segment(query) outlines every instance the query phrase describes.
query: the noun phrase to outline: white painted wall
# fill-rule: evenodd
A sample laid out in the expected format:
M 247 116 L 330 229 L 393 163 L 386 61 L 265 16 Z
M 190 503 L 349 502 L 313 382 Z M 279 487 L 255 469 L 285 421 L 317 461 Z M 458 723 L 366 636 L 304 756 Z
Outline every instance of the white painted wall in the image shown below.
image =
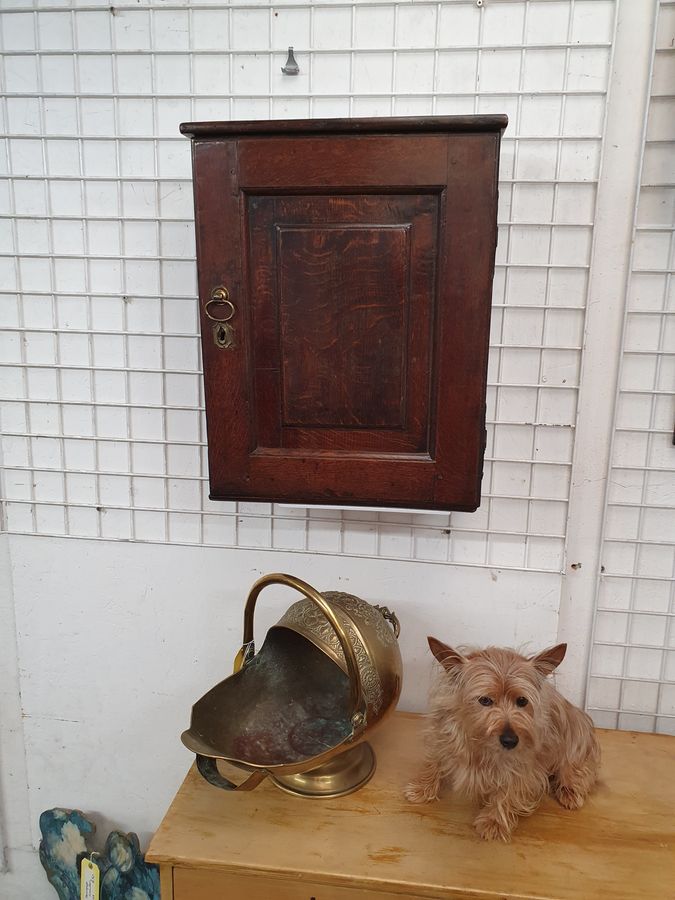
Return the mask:
M 556 639 L 557 585 L 553 576 L 538 576 L 523 584 L 518 574 L 424 566 L 410 562 L 351 561 L 265 552 L 62 541 L 40 538 L 12 538 L 12 568 L 16 595 L 23 600 L 17 607 L 17 631 L 22 670 L 22 697 L 32 823 L 41 809 L 63 802 L 93 808 L 114 821 L 128 821 L 143 834 L 152 830 L 191 758 L 177 739 L 188 723 L 191 704 L 215 683 L 230 674 L 233 658 L 240 645 L 243 605 L 252 581 L 268 571 L 290 571 L 321 588 L 344 589 L 395 609 L 401 620 L 401 648 L 406 664 L 406 680 L 401 705 L 409 710 L 424 708 L 429 660 L 424 638 L 429 632 L 469 642 L 544 643 Z M 258 635 L 263 635 L 297 595 L 285 589 L 267 588 L 259 600 Z
M 24 737 L 15 623 L 13 590 L 10 560 L 10 536 L 0 533 L 0 842 L 0 896 L 5 900 L 24 900 L 28 898 L 47 898 L 54 892 L 45 888 L 46 881 L 35 852 L 29 810 L 28 785 L 26 770 L 26 748 Z
M 242 607 L 250 585 L 262 573 L 288 570 L 321 588 L 343 588 L 394 608 L 401 619 L 405 680 L 402 708 L 423 709 L 430 665 L 426 633 L 454 642 L 538 647 L 565 638 L 574 648 L 558 681 L 573 699 L 582 703 L 596 584 L 612 421 L 596 415 L 599 385 L 608 404 L 619 350 L 630 242 L 625 220 L 640 175 L 641 121 L 617 127 L 647 95 L 654 0 L 498 0 L 427 3 L 314 2 L 292 6 L 147 2 L 116 5 L 91 1 L 7 0 L 2 12 L 5 139 L 0 142 L 0 346 L 0 420 L 4 461 L 0 545 L 0 833 L 9 871 L 0 875 L 1 900 L 53 898 L 35 855 L 38 813 L 54 805 L 79 807 L 107 827 L 136 830 L 144 841 L 156 826 L 191 759 L 178 740 L 194 700 L 229 672 L 240 638 Z M 489 440 L 481 510 L 476 513 L 440 516 L 292 510 L 260 504 L 215 504 L 208 502 L 197 337 L 188 143 L 177 136 L 177 123 L 186 119 L 504 111 L 512 117 L 502 155 L 499 243 L 488 398 Z M 260 597 L 259 635 L 277 618 L 291 597 L 272 589 Z M 303 74 L 290 81 L 278 72 L 288 43 L 294 43 Z M 663 0 L 663 52 L 674 6 Z M 612 534 L 631 535 L 628 518 Z
M 3 704 L 3 722 L 22 721 L 24 743 L 17 739 L 4 764 L 16 768 L 4 825 L 12 841 L 19 835 L 25 848 L 38 839 L 37 822 L 41 810 L 59 805 L 91 811 L 101 825 L 136 830 L 143 842 L 153 832 L 192 759 L 178 738 L 188 724 L 191 704 L 215 683 L 228 675 L 240 642 L 244 599 L 254 579 L 269 571 L 289 571 L 322 588 L 347 590 L 395 609 L 401 621 L 401 646 L 406 672 L 401 708 L 423 710 L 430 666 L 425 638 L 428 633 L 467 643 L 497 643 L 535 647 L 556 641 L 559 577 L 545 573 L 523 578 L 520 573 L 479 568 L 429 566 L 418 562 L 356 559 L 264 551 L 212 549 L 16 536 L 11 536 L 11 570 L 15 600 L 22 717 L 17 716 L 17 674 L 11 676 L 7 709 Z M 260 596 L 257 634 L 262 636 L 292 600 L 292 592 L 271 587 Z M 6 614 L 10 626 L 11 603 Z

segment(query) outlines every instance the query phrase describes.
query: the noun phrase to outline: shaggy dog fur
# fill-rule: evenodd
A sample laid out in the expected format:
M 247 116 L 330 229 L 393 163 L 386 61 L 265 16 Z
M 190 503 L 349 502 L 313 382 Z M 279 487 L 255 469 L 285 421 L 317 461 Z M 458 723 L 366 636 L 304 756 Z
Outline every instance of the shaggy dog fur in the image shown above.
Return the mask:
M 420 774 L 405 790 L 406 799 L 417 804 L 438 799 L 443 783 L 475 801 L 481 807 L 473 824 L 480 838 L 508 840 L 520 817 L 532 814 L 549 791 L 564 808 L 575 809 L 581 807 L 596 781 L 601 756 L 591 719 L 558 693 L 547 677 L 560 665 L 567 648 L 563 643 L 527 659 L 512 650 L 492 647 L 463 655 L 430 636 L 429 647 L 442 666 L 431 693 L 430 723 L 426 737 L 426 761 Z

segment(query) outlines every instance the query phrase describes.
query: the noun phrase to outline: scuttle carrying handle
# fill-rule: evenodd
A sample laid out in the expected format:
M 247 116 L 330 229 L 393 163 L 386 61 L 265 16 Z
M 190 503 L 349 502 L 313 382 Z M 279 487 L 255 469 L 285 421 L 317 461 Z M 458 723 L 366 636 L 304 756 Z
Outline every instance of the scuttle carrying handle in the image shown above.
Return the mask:
M 235 659 L 234 670 L 236 674 L 255 654 L 253 634 L 254 611 L 257 599 L 264 588 L 273 584 L 281 584 L 295 589 L 316 605 L 326 617 L 336 634 L 344 654 L 350 684 L 353 737 L 366 726 L 366 706 L 362 680 L 355 652 L 347 633 L 330 604 L 325 597 L 309 584 L 296 577 L 280 573 L 274 573 L 262 577 L 253 586 L 249 594 L 244 613 L 244 629 L 242 646 Z M 343 615 L 348 616 L 342 609 Z
M 204 779 L 212 785 L 219 788 L 231 791 L 237 790 L 242 791 L 246 791 L 253 790 L 268 774 L 265 769 L 259 769 L 252 772 L 247 779 L 238 785 L 223 776 L 218 769 L 216 759 L 198 754 L 196 754 L 196 762 L 197 768 Z

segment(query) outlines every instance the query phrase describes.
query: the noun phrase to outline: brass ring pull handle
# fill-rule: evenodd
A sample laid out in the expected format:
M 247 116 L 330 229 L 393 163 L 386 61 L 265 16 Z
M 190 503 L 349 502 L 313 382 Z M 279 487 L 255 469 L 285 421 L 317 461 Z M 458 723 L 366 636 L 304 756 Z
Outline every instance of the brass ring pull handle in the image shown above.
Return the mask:
M 229 292 L 226 287 L 220 286 L 213 289 L 209 298 L 204 305 L 204 312 L 208 319 L 214 322 L 213 331 L 214 342 L 219 349 L 228 349 L 234 346 L 234 329 L 229 323 L 236 313 L 236 309 L 229 297 Z M 209 308 L 213 304 L 220 304 L 226 307 L 225 314 L 219 317 L 213 315 Z
M 336 634 L 344 654 L 350 685 L 352 716 L 351 720 L 355 731 L 359 731 L 366 725 L 364 691 L 355 651 L 345 630 L 328 601 L 314 588 L 297 577 L 279 573 L 273 573 L 260 578 L 253 586 L 248 597 L 244 613 L 244 623 L 243 644 L 235 662 L 235 671 L 246 663 L 255 653 L 253 637 L 253 623 L 255 606 L 258 596 L 265 587 L 272 584 L 280 584 L 294 588 L 317 606 L 328 620 Z
M 212 293 L 210 298 L 204 306 L 204 310 L 208 318 L 215 322 L 226 322 L 233 318 L 236 310 L 233 303 L 229 298 L 229 293 L 226 288 L 216 288 Z M 214 303 L 219 303 L 229 307 L 227 314 L 220 317 L 216 317 L 209 311 L 208 307 Z

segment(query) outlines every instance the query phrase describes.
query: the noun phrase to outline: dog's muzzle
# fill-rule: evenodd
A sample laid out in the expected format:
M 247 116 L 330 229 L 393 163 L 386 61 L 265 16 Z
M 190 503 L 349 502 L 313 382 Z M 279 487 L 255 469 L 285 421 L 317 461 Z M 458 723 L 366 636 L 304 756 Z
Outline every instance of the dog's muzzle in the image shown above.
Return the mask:
M 519 738 L 512 730 L 507 728 L 500 736 L 499 739 L 500 743 L 505 749 L 510 750 L 515 748 L 519 742 Z

